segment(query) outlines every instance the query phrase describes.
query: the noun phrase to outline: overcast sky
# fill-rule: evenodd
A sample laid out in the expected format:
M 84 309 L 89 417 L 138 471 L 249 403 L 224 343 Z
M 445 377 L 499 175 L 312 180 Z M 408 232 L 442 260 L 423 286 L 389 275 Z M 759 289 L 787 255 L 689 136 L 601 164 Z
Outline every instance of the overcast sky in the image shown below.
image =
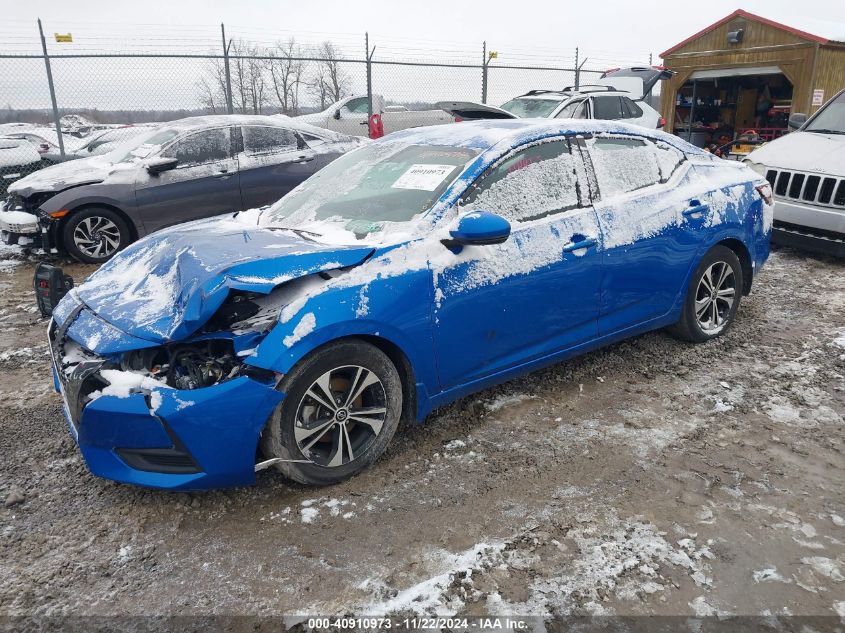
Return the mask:
M 509 45 L 521 48 L 533 46 L 564 49 L 579 46 L 588 51 L 629 51 L 658 53 L 739 7 L 772 19 L 786 22 L 800 14 L 824 20 L 845 22 L 845 0 L 742 0 L 708 0 L 704 2 L 670 2 L 583 0 L 578 1 L 542 0 L 463 2 L 451 0 L 397 0 L 382 2 L 327 0 L 152 0 L 125 2 L 110 0 L 29 0 L 25 2 L 4 0 L 3 21 L 44 19 L 53 30 L 60 30 L 64 22 L 67 30 L 83 21 L 131 24 L 213 25 L 222 21 L 234 28 L 353 34 L 369 31 L 377 42 L 379 35 L 418 40 L 442 40 L 471 43 L 486 40 L 506 58 Z
M 396 0 L 384 2 L 326 0 L 131 0 L 3 0 L 0 28 L 0 53 L 41 53 L 34 19 L 42 18 L 51 54 L 112 52 L 221 54 L 220 21 L 226 24 L 227 36 L 265 47 L 294 36 L 307 52 L 324 40 L 332 40 L 346 59 L 362 59 L 365 30 L 377 48 L 374 59 L 479 64 L 483 39 L 499 54 L 493 66 L 540 66 L 572 69 L 575 47 L 580 47 L 580 60 L 589 59 L 586 69 L 603 70 L 612 67 L 648 63 L 650 52 L 657 64 L 659 53 L 739 8 L 733 0 L 716 0 L 694 3 L 650 3 L 646 1 L 542 0 L 463 2 L 440 0 Z M 161 109 L 199 107 L 197 87 L 208 71 L 207 59 L 53 59 L 53 72 L 61 108 L 102 108 Z M 481 72 L 477 69 L 380 65 L 373 69 L 374 91 L 398 102 L 481 99 Z M 837 23 L 845 25 L 845 0 L 743 0 L 742 9 L 814 32 L 807 24 L 817 24 L 822 32 Z M 42 60 L 0 59 L 0 106 L 47 108 L 50 103 Z M 558 88 L 573 83 L 573 73 L 547 70 L 507 70 L 491 71 L 488 83 L 488 101 L 496 105 L 531 88 Z M 344 65 L 351 93 L 365 93 L 365 65 L 351 62 Z M 73 33 L 73 44 L 56 43 L 53 33 Z

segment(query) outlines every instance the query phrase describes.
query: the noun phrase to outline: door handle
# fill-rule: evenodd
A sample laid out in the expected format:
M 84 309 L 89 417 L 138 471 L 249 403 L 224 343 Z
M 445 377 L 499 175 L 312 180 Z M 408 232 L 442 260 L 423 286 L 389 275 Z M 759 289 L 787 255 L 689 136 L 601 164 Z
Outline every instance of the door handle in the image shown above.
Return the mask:
M 369 122 L 367 121 L 363 121 L 365 122 L 360 122 L 359 125 L 369 125 Z
M 565 253 L 572 252 L 577 250 L 584 249 L 592 247 L 596 245 L 596 240 L 592 238 L 585 238 L 578 241 L 570 242 L 563 247 L 563 252 Z
M 311 157 L 305 156 L 301 156 L 297 158 L 296 163 L 304 163 L 312 161 L 316 157 L 312 156 Z
M 683 215 L 688 217 L 692 217 L 696 218 L 709 210 L 709 205 L 703 204 L 697 200 L 691 200 L 687 209 L 683 211 Z

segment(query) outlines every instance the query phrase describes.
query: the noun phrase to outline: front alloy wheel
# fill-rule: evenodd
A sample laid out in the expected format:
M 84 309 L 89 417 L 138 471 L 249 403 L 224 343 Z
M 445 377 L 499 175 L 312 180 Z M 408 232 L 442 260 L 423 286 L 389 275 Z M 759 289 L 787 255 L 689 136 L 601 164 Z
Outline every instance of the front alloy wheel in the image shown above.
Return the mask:
M 382 383 L 372 371 L 359 366 L 344 366 L 325 372 L 308 389 L 298 405 L 294 430 L 297 446 L 301 454 L 317 465 L 332 468 L 347 464 L 366 452 L 382 431 L 387 413 L 385 388 Z
M 292 479 L 304 484 L 325 485 L 341 481 L 366 468 L 382 454 L 396 431 L 402 414 L 403 394 L 401 379 L 395 365 L 386 354 L 372 344 L 356 339 L 345 339 L 320 347 L 296 365 L 283 379 L 277 388 L 286 395 L 269 419 L 260 439 L 260 447 L 265 459 L 279 458 L 286 461 L 276 463 L 276 468 Z
M 120 244 L 120 231 L 116 224 L 108 218 L 100 216 L 90 216 L 78 223 L 73 232 L 73 244 L 85 255 L 94 259 L 108 258 L 116 252 Z
M 110 209 L 95 207 L 89 207 L 74 211 L 65 219 L 62 231 L 63 245 L 70 255 L 79 261 L 98 264 L 106 261 L 129 244 L 132 238 L 127 223 L 120 214 Z

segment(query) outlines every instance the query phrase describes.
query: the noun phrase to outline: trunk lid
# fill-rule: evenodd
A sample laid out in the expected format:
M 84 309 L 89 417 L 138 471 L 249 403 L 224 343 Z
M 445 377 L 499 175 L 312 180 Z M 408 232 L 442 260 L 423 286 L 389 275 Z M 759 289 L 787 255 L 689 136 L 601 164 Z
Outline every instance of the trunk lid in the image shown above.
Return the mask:
M 500 108 L 488 105 L 465 101 L 443 101 L 435 103 L 435 107 L 443 110 L 455 117 L 465 120 L 492 119 L 513 119 L 518 118 L 513 114 Z

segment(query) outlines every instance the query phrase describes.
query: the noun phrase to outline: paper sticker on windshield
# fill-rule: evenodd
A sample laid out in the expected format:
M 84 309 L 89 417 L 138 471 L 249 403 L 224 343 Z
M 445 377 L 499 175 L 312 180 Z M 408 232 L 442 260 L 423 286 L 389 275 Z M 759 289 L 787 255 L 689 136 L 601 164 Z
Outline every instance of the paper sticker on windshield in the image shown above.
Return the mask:
M 404 174 L 398 178 L 391 188 L 410 189 L 432 191 L 436 189 L 451 172 L 455 169 L 455 165 L 423 164 L 413 164 Z
M 129 152 L 131 155 L 138 158 L 145 158 L 151 154 L 158 147 L 155 145 L 145 143 L 138 146 Z

